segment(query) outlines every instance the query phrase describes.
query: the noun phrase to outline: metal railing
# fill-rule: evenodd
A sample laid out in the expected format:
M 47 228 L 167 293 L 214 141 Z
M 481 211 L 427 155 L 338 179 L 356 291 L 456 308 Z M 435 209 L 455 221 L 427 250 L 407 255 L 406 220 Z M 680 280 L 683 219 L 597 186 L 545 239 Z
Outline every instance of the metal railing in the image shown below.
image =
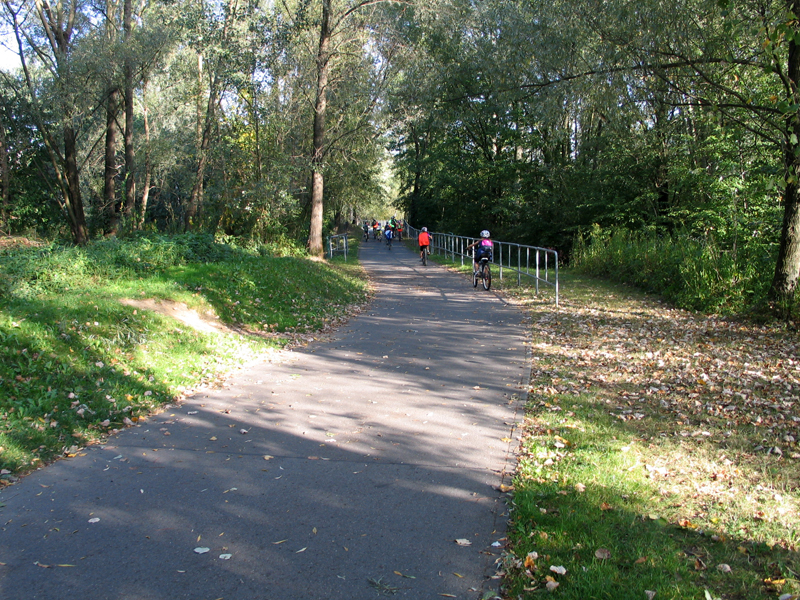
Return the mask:
M 500 281 L 503 281 L 504 271 L 511 271 L 517 273 L 517 285 L 521 285 L 523 275 L 535 281 L 536 293 L 539 293 L 540 284 L 553 287 L 555 291 L 555 305 L 559 304 L 558 253 L 551 249 L 493 240 L 493 264 L 498 265 Z M 429 232 L 431 239 L 431 252 L 440 254 L 456 263 L 459 256 L 462 267 L 465 263 L 465 258 L 471 261 L 471 257 L 466 252 L 466 247 L 478 239 L 447 233 Z M 405 238 L 416 239 L 420 230 L 407 224 Z
M 348 248 L 348 234 L 341 234 L 339 235 L 333 235 L 328 237 L 329 258 L 333 258 L 335 254 L 343 253 L 345 261 L 347 260 Z

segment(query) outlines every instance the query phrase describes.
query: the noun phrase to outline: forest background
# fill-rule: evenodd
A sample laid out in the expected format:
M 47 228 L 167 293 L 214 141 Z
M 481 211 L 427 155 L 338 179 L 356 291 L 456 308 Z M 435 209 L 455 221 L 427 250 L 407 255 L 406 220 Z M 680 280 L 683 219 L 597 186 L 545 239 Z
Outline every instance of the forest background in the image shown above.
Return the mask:
M 321 255 L 324 234 L 349 221 L 401 213 L 415 226 L 469 235 L 487 227 L 496 239 L 556 248 L 572 264 L 662 293 L 683 306 L 726 313 L 766 306 L 790 309 L 800 271 L 800 94 L 799 0 L 606 0 L 525 0 L 281 0 L 2 0 L 3 39 L 20 57 L 22 69 L 0 71 L 0 226 L 5 233 L 60 236 L 82 246 L 95 239 L 151 233 L 205 232 L 260 244 L 294 244 Z

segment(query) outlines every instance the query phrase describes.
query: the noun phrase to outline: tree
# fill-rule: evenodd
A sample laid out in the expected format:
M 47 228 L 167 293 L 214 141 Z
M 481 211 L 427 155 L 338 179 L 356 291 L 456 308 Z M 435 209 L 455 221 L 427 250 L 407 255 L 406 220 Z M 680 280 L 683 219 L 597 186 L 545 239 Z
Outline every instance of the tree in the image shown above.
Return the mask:
M 85 244 L 89 238 L 80 185 L 80 164 L 78 153 L 79 106 L 81 90 L 75 80 L 80 68 L 74 59 L 74 45 L 85 24 L 79 0 L 72 0 L 51 6 L 48 0 L 35 0 L 32 4 L 23 2 L 18 6 L 13 4 L 12 0 L 4 0 L 3 4 L 8 18 L 12 25 L 28 91 L 40 134 L 47 149 L 62 195 L 62 200 L 74 241 L 78 244 Z M 38 56 L 50 76 L 53 85 L 49 88 L 37 87 L 25 51 L 26 45 Z M 57 122 L 52 124 L 45 119 L 43 102 L 41 96 L 50 93 L 60 113 Z M 38 37 L 33 22 L 41 27 L 42 37 Z M 61 144 L 57 139 L 55 129 L 60 129 Z M 23 22 L 28 25 L 30 29 L 23 29 Z
M 321 12 L 315 64 L 315 85 L 311 161 L 311 220 L 309 232 L 308 247 L 312 255 L 321 256 L 324 252 L 322 236 L 324 212 L 325 161 L 328 150 L 326 139 L 326 123 L 332 71 L 338 68 L 340 62 L 350 56 L 363 54 L 371 27 L 379 29 L 382 24 L 377 5 L 390 3 L 396 0 L 364 0 L 340 3 L 335 0 L 321 0 Z M 386 74 L 391 58 L 391 53 L 383 53 L 379 70 Z M 375 68 L 375 62 L 371 60 L 371 66 Z M 376 106 L 374 100 L 370 107 Z

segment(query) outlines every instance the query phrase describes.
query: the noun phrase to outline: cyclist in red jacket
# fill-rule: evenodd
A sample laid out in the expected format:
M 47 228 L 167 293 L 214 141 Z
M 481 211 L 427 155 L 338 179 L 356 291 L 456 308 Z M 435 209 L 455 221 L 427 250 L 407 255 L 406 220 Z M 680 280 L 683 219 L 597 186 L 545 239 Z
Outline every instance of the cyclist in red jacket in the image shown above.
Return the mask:
M 423 227 L 418 235 L 418 242 L 420 250 L 420 260 L 423 261 L 423 254 L 429 250 L 430 244 L 430 236 L 428 232 L 426 227 Z

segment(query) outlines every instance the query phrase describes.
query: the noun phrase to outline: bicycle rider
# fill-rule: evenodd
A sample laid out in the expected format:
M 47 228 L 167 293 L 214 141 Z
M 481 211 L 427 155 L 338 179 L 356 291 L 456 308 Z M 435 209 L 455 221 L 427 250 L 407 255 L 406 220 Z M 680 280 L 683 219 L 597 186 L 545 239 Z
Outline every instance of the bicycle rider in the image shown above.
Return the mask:
M 430 236 L 427 230 L 427 227 L 423 227 L 418 235 L 418 241 L 420 252 L 420 259 L 422 263 L 423 257 L 425 252 L 427 252 L 430 246 Z
M 487 257 L 490 262 L 492 259 L 493 243 L 490 237 L 490 233 L 487 229 L 480 232 L 480 238 L 466 247 L 466 250 L 475 248 L 473 255 L 474 269 L 474 273 L 477 273 L 479 269 L 479 262 L 483 257 Z

